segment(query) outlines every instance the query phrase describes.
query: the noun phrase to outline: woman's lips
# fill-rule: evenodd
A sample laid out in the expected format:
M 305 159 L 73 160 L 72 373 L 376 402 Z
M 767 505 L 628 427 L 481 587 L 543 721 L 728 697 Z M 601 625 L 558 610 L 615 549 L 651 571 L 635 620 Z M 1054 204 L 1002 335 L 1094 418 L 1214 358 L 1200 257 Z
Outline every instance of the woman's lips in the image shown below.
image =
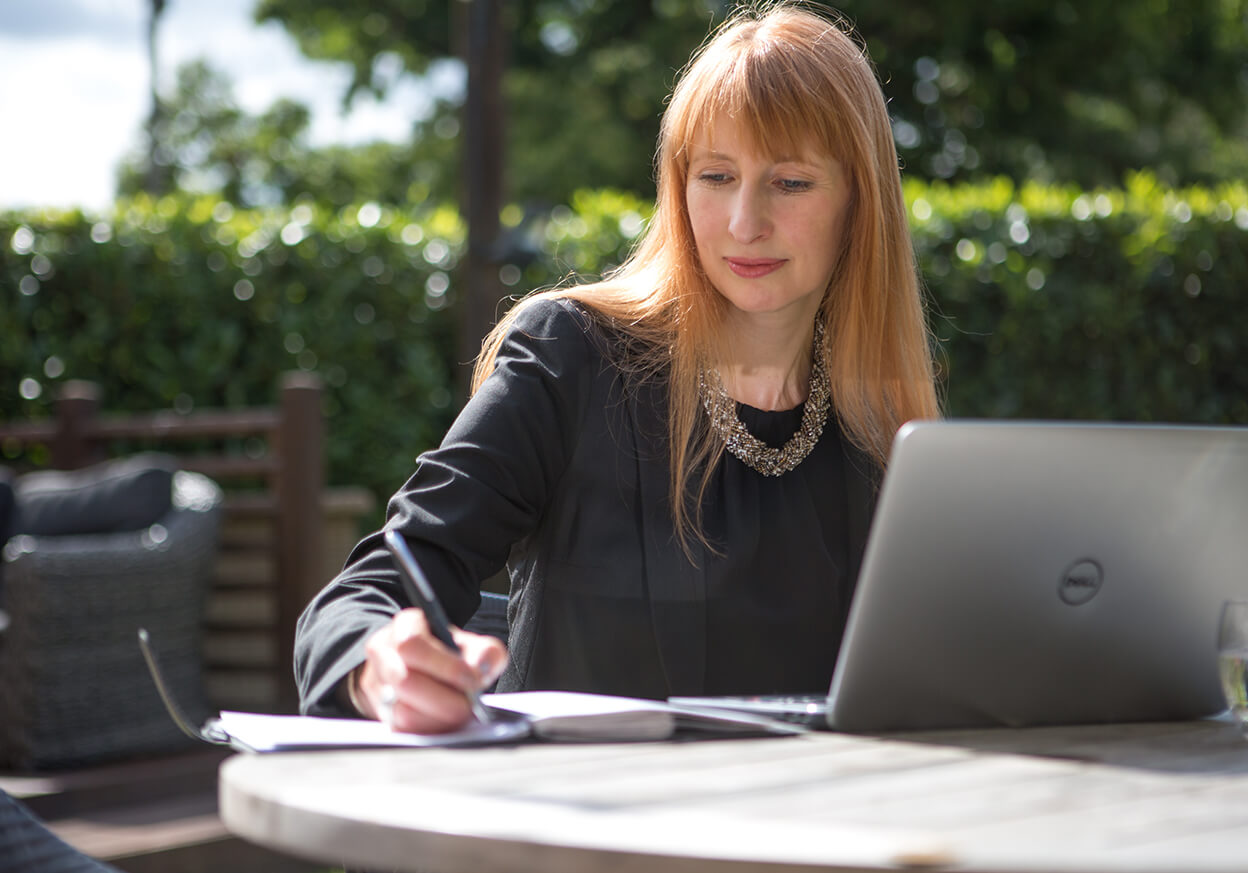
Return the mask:
M 760 278 L 778 269 L 785 263 L 785 259 L 751 258 L 731 258 L 724 258 L 731 271 L 738 276 L 745 278 Z

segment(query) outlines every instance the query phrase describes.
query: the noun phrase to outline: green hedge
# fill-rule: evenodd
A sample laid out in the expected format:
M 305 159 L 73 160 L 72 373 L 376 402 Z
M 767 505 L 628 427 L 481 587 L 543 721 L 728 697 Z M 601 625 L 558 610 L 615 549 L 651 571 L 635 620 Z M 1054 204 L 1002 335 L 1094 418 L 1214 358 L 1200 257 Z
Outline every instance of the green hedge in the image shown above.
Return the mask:
M 455 271 L 465 236 L 452 209 L 401 209 L 369 203 L 332 213 L 310 204 L 264 211 L 239 211 L 217 200 L 167 198 L 124 202 L 107 218 L 35 211 L 0 216 L 0 420 L 47 417 L 59 382 L 73 377 L 101 383 L 107 410 L 183 409 L 271 404 L 281 372 L 297 367 L 317 371 L 327 384 L 330 483 L 364 485 L 383 498 L 404 479 L 416 454 L 435 443 L 453 415 Z M 1090 191 L 995 182 L 974 186 L 906 185 L 917 249 L 930 294 L 950 415 L 1248 423 L 1248 318 L 1248 187 L 1170 191 L 1141 174 L 1120 190 Z M 621 259 L 642 226 L 648 206 L 625 195 L 601 191 L 580 193 L 571 205 L 534 215 L 510 206 L 503 215 L 516 264 L 503 266 L 499 277 L 519 294 L 574 273 L 592 274 Z
M 101 383 L 107 411 L 257 406 L 273 404 L 281 372 L 297 368 L 318 372 L 327 388 L 329 482 L 365 485 L 383 499 L 406 477 L 418 452 L 436 443 L 454 415 L 454 310 L 456 269 L 464 244 L 464 227 L 450 208 L 406 211 L 370 203 L 331 213 L 309 203 L 278 210 L 240 211 L 219 200 L 167 198 L 124 202 L 107 218 L 71 213 L 33 212 L 0 216 L 0 421 L 50 417 L 58 382 L 81 378 Z M 571 271 L 583 272 L 620 258 L 643 222 L 632 201 L 602 191 L 529 222 L 514 208 L 504 214 L 516 239 L 545 253 L 522 270 L 511 264 L 499 272 L 516 290 L 546 284 Z M 18 458 L 14 447 L 0 445 L 0 463 Z
M 908 185 L 907 192 L 920 260 L 933 300 L 932 322 L 945 357 L 947 410 L 953 415 L 1248 424 L 1248 187 L 1241 183 L 1213 189 L 1166 190 L 1147 174 L 1137 174 L 1120 190 L 1092 191 L 1031 185 L 1017 189 L 1006 181 L 971 187 Z

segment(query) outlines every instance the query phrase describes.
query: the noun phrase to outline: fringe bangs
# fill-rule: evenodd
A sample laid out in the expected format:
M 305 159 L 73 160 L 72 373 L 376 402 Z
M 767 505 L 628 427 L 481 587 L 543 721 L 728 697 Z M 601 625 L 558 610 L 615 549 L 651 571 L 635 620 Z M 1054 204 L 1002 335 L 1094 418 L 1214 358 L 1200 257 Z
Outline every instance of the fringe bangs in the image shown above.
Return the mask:
M 733 39 L 714 44 L 687 70 L 669 106 L 664 141 L 672 156 L 687 165 L 689 148 L 716 117 L 730 117 L 740 122 L 757 154 L 796 157 L 812 152 L 840 155 L 859 138 L 851 113 L 835 110 L 848 105 L 854 97 L 835 88 L 848 72 L 839 61 L 831 63 L 838 69 L 828 70 L 829 59 L 841 53 L 829 51 L 820 56 L 789 51 L 792 35 L 775 35 L 759 21 L 745 23 Z M 822 43 L 834 32 L 840 41 L 845 37 L 828 21 L 823 32 L 810 35 Z M 810 112 L 813 106 L 826 107 L 833 111 Z

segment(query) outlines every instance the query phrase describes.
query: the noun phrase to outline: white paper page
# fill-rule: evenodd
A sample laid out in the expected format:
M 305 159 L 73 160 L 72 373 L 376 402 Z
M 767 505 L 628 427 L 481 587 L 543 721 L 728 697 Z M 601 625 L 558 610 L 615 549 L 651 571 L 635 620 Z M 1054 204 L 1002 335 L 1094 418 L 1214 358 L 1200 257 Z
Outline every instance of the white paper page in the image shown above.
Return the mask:
M 520 692 L 482 694 L 482 702 L 487 705 L 525 714 L 536 719 L 570 717 L 606 716 L 642 712 L 671 713 L 671 708 L 663 702 L 645 699 L 577 692 L 553 691 L 524 691 Z
M 430 747 L 498 743 L 526 737 L 531 731 L 524 721 L 496 722 L 485 724 L 473 722 L 458 731 L 442 734 L 414 734 L 395 731 L 377 721 L 221 711 L 217 722 L 227 734 L 249 749 L 259 752 L 321 748 Z
M 675 722 L 671 709 L 663 703 L 644 699 L 576 692 L 544 691 L 530 691 L 482 695 L 483 703 L 487 706 L 522 714 L 528 718 L 537 737 L 556 740 L 651 740 L 668 738 L 674 730 Z

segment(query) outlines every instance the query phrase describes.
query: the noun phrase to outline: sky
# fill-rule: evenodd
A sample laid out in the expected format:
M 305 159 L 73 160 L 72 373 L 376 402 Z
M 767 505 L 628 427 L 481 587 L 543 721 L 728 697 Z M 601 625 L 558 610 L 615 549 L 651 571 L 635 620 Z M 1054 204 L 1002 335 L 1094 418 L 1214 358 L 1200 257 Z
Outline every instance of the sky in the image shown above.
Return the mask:
M 105 212 L 114 196 L 117 167 L 124 156 L 142 144 L 142 124 L 151 107 L 146 37 L 150 0 L 0 0 L 0 210 L 42 206 Z M 168 0 L 157 31 L 161 90 L 171 88 L 179 65 L 202 57 L 233 80 L 235 99 L 244 110 L 258 114 L 281 96 L 307 104 L 313 113 L 311 140 L 314 144 L 365 142 L 378 139 L 401 140 L 408 137 L 413 119 L 429 101 L 422 80 L 405 76 L 383 104 L 369 98 L 357 99 L 348 116 L 341 113 L 341 97 L 350 78 L 345 65 L 306 60 L 288 35 L 276 22 L 258 26 L 251 21 L 256 0 Z

